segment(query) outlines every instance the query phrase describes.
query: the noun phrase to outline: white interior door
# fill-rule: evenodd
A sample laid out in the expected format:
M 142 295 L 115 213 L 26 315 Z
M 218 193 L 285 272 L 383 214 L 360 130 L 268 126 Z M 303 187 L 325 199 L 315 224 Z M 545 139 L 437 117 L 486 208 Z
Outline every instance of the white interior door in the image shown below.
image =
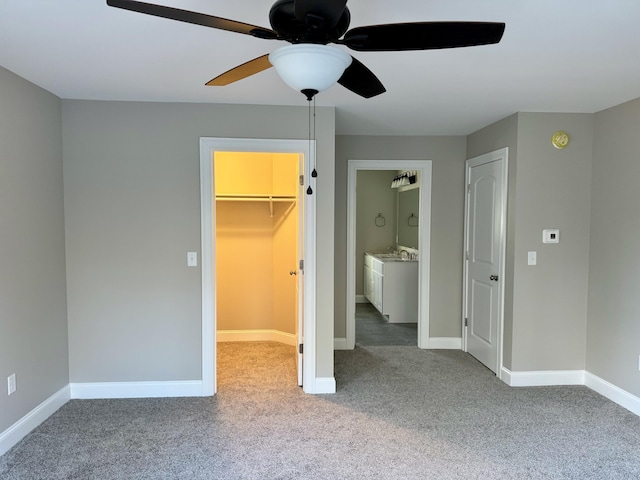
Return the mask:
M 297 319 L 296 323 L 297 353 L 297 371 L 298 385 L 303 387 L 303 355 L 304 333 L 304 256 L 304 206 L 305 194 L 304 181 L 299 182 L 297 207 L 298 211 L 297 266 Z M 300 155 L 298 172 L 301 177 L 304 175 L 304 155 Z
M 467 177 L 468 183 L 466 233 L 466 273 L 465 284 L 466 300 L 465 304 L 466 318 L 465 322 L 466 350 L 490 369 L 497 373 L 500 367 L 503 284 L 504 280 L 504 265 L 506 214 L 506 149 L 500 151 L 474 158 L 467 162 Z

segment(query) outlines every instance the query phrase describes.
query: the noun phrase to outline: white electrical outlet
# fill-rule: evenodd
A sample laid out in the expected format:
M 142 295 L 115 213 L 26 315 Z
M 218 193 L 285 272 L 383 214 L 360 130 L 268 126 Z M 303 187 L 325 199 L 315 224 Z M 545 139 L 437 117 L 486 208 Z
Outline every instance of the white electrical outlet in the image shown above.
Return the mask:
M 13 394 L 16 390 L 16 376 L 17 375 L 13 374 L 7 378 L 8 386 L 8 395 L 9 395 Z

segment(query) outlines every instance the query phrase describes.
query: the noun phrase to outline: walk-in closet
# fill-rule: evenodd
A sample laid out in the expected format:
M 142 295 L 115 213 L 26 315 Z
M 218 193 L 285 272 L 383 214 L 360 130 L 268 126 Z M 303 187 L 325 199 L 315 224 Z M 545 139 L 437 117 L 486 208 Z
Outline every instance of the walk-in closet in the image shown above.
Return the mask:
M 295 384 L 295 348 L 297 336 L 298 288 L 298 225 L 299 155 L 286 153 L 215 152 L 214 165 L 216 224 L 215 228 L 216 248 L 215 258 L 218 359 L 218 383 L 220 388 L 240 375 L 250 375 L 260 368 L 260 358 L 274 349 L 282 359 L 284 369 L 279 372 L 262 372 L 266 375 L 289 375 L 289 370 L 293 368 L 291 384 Z

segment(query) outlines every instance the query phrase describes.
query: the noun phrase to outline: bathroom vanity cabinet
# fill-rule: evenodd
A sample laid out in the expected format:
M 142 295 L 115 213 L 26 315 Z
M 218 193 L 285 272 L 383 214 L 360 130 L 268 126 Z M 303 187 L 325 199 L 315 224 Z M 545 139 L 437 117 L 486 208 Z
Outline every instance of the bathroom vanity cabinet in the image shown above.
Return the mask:
M 366 253 L 364 259 L 364 295 L 376 308 L 381 314 L 385 315 L 390 323 L 417 323 L 418 317 L 418 261 L 412 260 L 405 260 L 393 255 Z

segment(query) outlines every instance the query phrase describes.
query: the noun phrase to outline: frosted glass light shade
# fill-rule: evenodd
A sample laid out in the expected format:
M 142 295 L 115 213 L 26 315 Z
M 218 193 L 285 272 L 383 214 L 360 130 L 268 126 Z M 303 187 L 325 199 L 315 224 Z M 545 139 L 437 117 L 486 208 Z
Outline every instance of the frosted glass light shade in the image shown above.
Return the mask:
M 269 54 L 269 60 L 285 83 L 297 91 L 310 90 L 323 91 L 337 82 L 352 61 L 352 56 L 337 48 L 318 44 L 294 44 L 280 48 Z

